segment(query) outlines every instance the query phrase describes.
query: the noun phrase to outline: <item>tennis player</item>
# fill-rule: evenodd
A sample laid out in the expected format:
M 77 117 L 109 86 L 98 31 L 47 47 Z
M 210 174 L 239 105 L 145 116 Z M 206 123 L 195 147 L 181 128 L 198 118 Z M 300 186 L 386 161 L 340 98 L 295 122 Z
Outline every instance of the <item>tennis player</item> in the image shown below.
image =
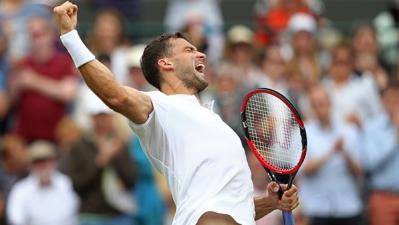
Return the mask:
M 115 81 L 111 72 L 94 57 L 81 40 L 76 30 L 78 7 L 69 1 L 53 9 L 61 34 L 61 39 L 90 89 L 111 108 L 129 118 L 131 128 L 138 134 L 142 145 L 152 163 L 165 177 L 177 207 L 173 225 L 234 225 L 238 224 L 255 225 L 255 220 L 262 217 L 275 209 L 292 210 L 298 205 L 297 189 L 293 187 L 285 192 L 280 201 L 277 194 L 278 185 L 272 182 L 268 187 L 265 196 L 254 199 L 251 175 L 239 137 L 223 122 L 219 116 L 201 105 L 197 98 L 197 94 L 206 88 L 208 84 L 204 77 L 207 56 L 200 52 L 180 33 L 162 35 L 151 41 L 145 49 L 141 62 L 143 72 L 148 82 L 160 90 L 146 93 L 122 86 Z

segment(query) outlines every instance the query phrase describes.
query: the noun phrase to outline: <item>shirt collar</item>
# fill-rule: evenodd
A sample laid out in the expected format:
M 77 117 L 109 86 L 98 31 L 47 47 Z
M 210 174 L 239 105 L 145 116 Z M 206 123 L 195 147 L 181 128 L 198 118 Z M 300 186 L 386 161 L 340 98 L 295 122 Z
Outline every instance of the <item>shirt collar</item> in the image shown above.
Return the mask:
M 209 110 L 213 112 L 213 111 L 215 100 L 208 101 L 203 103 L 200 103 L 200 100 L 194 95 L 179 94 L 176 94 L 172 95 L 169 96 L 173 97 L 178 98 L 182 100 L 183 101 L 187 101 L 194 102 L 200 105 L 201 105 Z

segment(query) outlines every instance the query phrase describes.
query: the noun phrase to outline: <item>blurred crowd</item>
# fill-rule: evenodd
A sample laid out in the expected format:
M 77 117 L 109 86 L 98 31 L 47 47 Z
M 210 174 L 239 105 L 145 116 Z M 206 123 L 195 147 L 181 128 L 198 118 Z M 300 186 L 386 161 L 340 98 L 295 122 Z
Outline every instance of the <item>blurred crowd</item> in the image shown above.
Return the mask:
M 306 160 L 296 179 L 300 192 L 301 206 L 294 212 L 298 225 L 343 225 L 348 224 L 399 225 L 399 136 L 399 1 L 394 1 L 374 18 L 354 26 L 351 33 L 343 33 L 324 14 L 324 2 L 316 0 L 256 0 L 253 9 L 253 26 L 235 25 L 226 29 L 218 0 L 169 0 L 164 22 L 165 30 L 185 32 L 198 50 L 208 54 L 207 78 L 211 84 L 200 96 L 203 104 L 211 107 L 244 141 L 239 114 L 242 98 L 250 90 L 261 87 L 277 90 L 289 98 L 303 116 L 308 137 L 308 151 Z M 59 40 L 58 33 L 52 19 L 52 7 L 61 1 L 19 0 L 1 0 L 0 5 L 0 224 L 25 225 L 151 225 L 170 224 L 174 211 L 173 201 L 162 178 L 152 167 L 141 148 L 139 140 L 130 130 L 125 119 L 110 110 L 87 88 Z M 85 0 L 95 14 L 87 33 L 82 37 L 97 59 L 110 68 L 119 82 L 142 91 L 156 90 L 147 83 L 140 69 L 140 58 L 146 42 L 152 37 L 132 40 L 126 32 L 127 21 L 137 20 L 141 2 L 137 0 Z M 265 172 L 252 154 L 247 154 L 256 196 L 264 193 L 269 180 Z M 280 213 L 276 211 L 257 221 L 258 225 L 278 225 L 282 223 Z M 85 12 L 80 10 L 79 15 L 84 17 Z

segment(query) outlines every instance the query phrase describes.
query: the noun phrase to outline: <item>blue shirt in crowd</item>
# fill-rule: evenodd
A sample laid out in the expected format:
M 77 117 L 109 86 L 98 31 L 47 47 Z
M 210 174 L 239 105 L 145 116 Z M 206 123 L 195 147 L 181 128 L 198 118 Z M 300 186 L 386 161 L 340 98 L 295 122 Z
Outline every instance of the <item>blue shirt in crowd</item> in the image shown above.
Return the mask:
M 398 173 L 399 169 L 399 143 L 397 131 L 389 117 L 386 113 L 383 113 L 368 123 L 365 128 L 365 152 L 364 163 L 365 167 L 370 174 L 370 189 L 375 190 L 386 191 L 399 193 L 399 177 Z

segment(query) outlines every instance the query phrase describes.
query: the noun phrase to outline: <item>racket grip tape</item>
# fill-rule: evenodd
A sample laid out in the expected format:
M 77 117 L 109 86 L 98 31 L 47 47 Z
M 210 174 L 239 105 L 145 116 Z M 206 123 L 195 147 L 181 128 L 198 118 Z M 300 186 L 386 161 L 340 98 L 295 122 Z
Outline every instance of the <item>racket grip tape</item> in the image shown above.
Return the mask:
M 285 211 L 281 212 L 283 213 L 283 219 L 284 225 L 295 225 L 294 220 L 294 218 L 291 211 Z

